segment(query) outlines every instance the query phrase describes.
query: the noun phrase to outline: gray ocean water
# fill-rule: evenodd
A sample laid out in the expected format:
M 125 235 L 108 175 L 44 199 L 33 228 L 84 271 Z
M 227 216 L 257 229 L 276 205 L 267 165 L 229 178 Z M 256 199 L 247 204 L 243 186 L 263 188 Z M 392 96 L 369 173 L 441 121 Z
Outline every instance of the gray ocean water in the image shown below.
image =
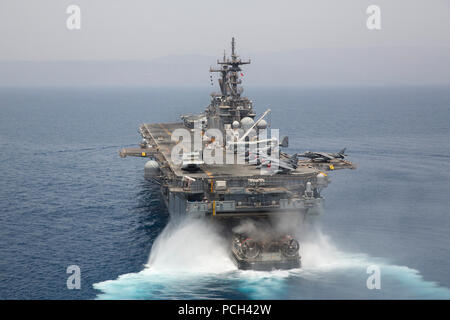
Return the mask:
M 155 186 L 143 179 L 144 159 L 120 158 L 117 151 L 122 147 L 135 145 L 140 139 L 136 128 L 143 122 L 174 121 L 183 113 L 202 112 L 209 102 L 209 88 L 0 88 L 0 299 L 178 299 L 182 298 L 257 299 L 307 299 L 450 298 L 450 142 L 450 87 L 298 88 L 248 88 L 245 93 L 252 99 L 259 114 L 270 107 L 273 111 L 270 117 L 271 125 L 290 137 L 289 153 L 310 150 L 335 152 L 346 146 L 350 160 L 358 164 L 358 169 L 335 172 L 330 175 L 332 182 L 324 192 L 325 209 L 318 222 L 313 236 L 300 246 L 304 268 L 288 271 L 258 272 L 237 270 L 228 258 L 221 239 L 212 226 L 201 221 L 188 221 L 172 224 Z M 69 290 L 66 286 L 68 265 L 78 265 L 81 270 L 81 290 Z M 369 265 L 377 265 L 381 272 L 381 289 L 369 290 L 366 285 Z

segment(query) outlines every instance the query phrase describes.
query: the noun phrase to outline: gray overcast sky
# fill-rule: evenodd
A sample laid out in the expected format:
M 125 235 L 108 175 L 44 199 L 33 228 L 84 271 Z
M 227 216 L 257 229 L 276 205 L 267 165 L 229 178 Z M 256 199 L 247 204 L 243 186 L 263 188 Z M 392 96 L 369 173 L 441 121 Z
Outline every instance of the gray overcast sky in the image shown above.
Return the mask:
M 173 54 L 202 54 L 216 56 L 228 45 L 232 35 L 237 37 L 239 52 L 243 55 L 255 53 L 285 52 L 308 48 L 352 48 L 390 46 L 400 47 L 417 46 L 435 47 L 450 46 L 450 0 L 444 0 L 338 0 L 289 1 L 285 0 L 223 0 L 219 1 L 205 0 L 166 0 L 162 1 L 126 0 L 0 0 L 0 61 L 23 60 L 146 60 Z M 382 17 L 382 31 L 369 31 L 366 27 L 366 8 L 371 4 L 380 5 Z M 82 29 L 77 31 L 69 31 L 66 27 L 66 7 L 71 4 L 77 4 L 81 7 Z

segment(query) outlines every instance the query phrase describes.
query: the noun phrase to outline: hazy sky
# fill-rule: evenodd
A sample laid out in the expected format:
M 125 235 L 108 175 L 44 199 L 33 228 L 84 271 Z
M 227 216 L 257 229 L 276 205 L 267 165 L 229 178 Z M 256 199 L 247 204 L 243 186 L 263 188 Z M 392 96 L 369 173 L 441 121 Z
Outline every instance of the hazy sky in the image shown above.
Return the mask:
M 437 47 L 450 46 L 450 0 L 313 0 L 305 1 L 271 0 L 223 0 L 219 1 L 205 0 L 166 0 L 162 1 L 140 0 L 0 0 L 0 61 L 27 60 L 145 60 L 168 55 L 181 54 L 202 54 L 216 56 L 229 46 L 231 35 L 237 36 L 239 52 L 243 55 L 255 53 L 285 52 L 306 48 L 352 48 L 390 46 L 402 47 L 415 46 Z M 382 31 L 369 31 L 366 27 L 366 9 L 371 3 L 381 7 Z M 81 30 L 69 31 L 66 27 L 66 9 L 71 3 L 81 7 Z

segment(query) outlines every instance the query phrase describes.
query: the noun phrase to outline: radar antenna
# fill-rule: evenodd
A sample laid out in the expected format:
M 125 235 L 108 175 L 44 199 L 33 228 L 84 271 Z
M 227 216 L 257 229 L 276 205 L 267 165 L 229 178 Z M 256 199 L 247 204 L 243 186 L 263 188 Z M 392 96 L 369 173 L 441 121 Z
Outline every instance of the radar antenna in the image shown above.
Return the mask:
M 217 60 L 217 64 L 222 66 L 218 69 L 210 68 L 210 72 L 216 72 L 221 73 L 221 79 L 219 79 L 219 85 L 221 90 L 222 98 L 225 99 L 229 96 L 233 99 L 239 99 L 241 92 L 238 88 L 238 84 L 241 84 L 242 82 L 239 77 L 239 72 L 242 71 L 239 65 L 250 64 L 250 60 L 246 61 L 242 61 L 236 53 L 235 46 L 235 39 L 236 38 L 232 37 L 231 46 L 231 61 L 227 59 L 225 53 L 222 61 Z
M 254 118 L 255 114 L 252 105 L 252 101 L 247 98 L 242 96 L 243 90 L 241 85 L 242 81 L 240 78 L 241 74 L 241 65 L 250 64 L 250 60 L 242 61 L 238 54 L 237 55 L 235 37 L 231 38 L 231 57 L 227 57 L 224 50 L 223 60 L 217 60 L 218 67 L 210 67 L 210 73 L 215 72 L 219 73 L 218 81 L 220 89 L 220 93 L 211 93 L 211 104 L 206 108 L 207 128 L 218 128 L 221 130 L 225 130 L 230 127 L 236 121 L 240 122 L 243 118 L 247 117 Z

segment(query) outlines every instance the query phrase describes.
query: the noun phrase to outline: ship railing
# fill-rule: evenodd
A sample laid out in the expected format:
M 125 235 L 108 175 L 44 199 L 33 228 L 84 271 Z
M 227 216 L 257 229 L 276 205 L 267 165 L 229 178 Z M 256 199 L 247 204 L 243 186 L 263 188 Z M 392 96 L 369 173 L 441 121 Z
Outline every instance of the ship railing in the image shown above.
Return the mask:
M 274 186 L 278 186 L 280 185 L 293 187 L 296 186 L 302 187 L 304 184 L 303 180 L 296 178 L 289 179 L 267 176 L 262 177 L 260 176 L 251 176 L 242 178 L 240 177 L 238 178 L 226 177 L 228 187 L 242 187 L 244 182 L 244 185 L 253 186 L 253 180 L 265 180 L 257 183 L 260 186 L 267 186 L 265 187 Z
M 208 204 L 207 202 L 199 202 L 201 201 L 195 202 L 188 202 L 190 201 L 186 202 L 186 213 L 192 216 L 200 216 L 204 215 L 209 211 Z
M 186 186 L 186 190 L 193 192 L 202 192 L 203 190 L 203 185 L 202 181 L 197 180 L 192 182 Z
M 188 192 L 202 192 L 203 190 L 203 182 L 199 180 L 194 181 L 184 180 L 179 180 L 176 184 L 177 187 L 182 189 Z
M 279 206 L 279 202 L 275 201 L 261 201 L 249 202 L 251 201 L 243 202 L 239 201 L 236 206 L 238 208 L 260 208 L 258 207 L 265 208 L 263 207 L 272 208 L 278 208 Z

